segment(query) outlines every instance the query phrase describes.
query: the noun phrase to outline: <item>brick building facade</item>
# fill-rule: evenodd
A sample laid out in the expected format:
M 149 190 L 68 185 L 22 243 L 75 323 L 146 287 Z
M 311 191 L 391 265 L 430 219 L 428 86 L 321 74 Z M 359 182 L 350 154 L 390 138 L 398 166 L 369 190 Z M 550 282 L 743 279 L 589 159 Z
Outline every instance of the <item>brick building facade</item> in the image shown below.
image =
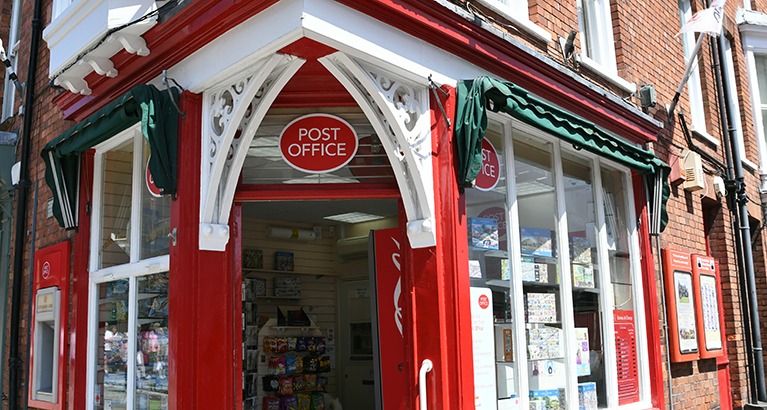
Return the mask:
M 652 189 L 637 169 L 596 153 L 600 162 L 625 173 L 636 210 L 627 211 L 637 224 L 625 228 L 631 244 L 633 284 L 646 282 L 632 291 L 644 301 L 634 306 L 640 335 L 633 359 L 639 358 L 636 399 L 625 399 L 612 375 L 597 381 L 600 408 L 727 408 L 743 408 L 759 400 L 751 336 L 748 291 L 736 215 L 726 200 L 737 187 L 728 183 L 728 150 L 720 116 L 715 37 L 706 36 L 697 55 L 699 63 L 672 116 L 667 111 L 685 71 L 685 57 L 696 40 L 678 34 L 683 20 L 706 7 L 704 2 L 681 0 L 676 4 L 630 0 L 624 2 L 511 0 L 248 1 L 136 2 L 137 12 L 108 19 L 111 3 L 85 0 L 1 1 L 0 37 L 12 57 L 26 97 L 6 98 L 1 130 L 19 135 L 15 153 L 30 177 L 16 187 L 12 220 L 16 225 L 19 190 L 26 190 L 24 242 L 11 242 L 6 295 L 21 282 L 21 299 L 8 298 L 7 313 L 16 302 L 21 326 L 13 331 L 11 314 L 4 315 L 3 393 L 22 407 L 31 399 L 30 334 L 32 327 L 35 252 L 65 241 L 72 243 L 68 306 L 62 307 L 69 324 L 63 332 L 64 395 L 49 405 L 35 398 L 33 404 L 45 408 L 107 408 L 107 381 L 99 382 L 108 322 L 98 307 L 110 302 L 98 292 L 108 288 L 110 274 L 137 288 L 143 279 L 169 271 L 166 317 L 154 319 L 170 334 L 164 395 L 157 403 L 168 408 L 247 408 L 250 393 L 260 401 L 270 394 L 240 389 L 240 374 L 247 374 L 245 296 L 239 294 L 243 279 L 242 250 L 249 247 L 247 206 L 267 201 L 397 200 L 393 218 L 412 248 L 402 253 L 409 317 L 404 326 L 405 402 L 383 408 L 418 408 L 416 402 L 443 409 L 474 408 L 478 362 L 471 309 L 467 262 L 475 258 L 465 244 L 470 191 L 455 174 L 457 81 L 486 76 L 516 84 L 571 116 L 627 145 L 646 150 L 671 166 L 667 225 L 659 236 L 648 234 Z M 220 85 L 271 74 L 262 91 L 280 83 L 268 121 L 322 111 L 388 119 L 379 123 L 392 125 L 407 96 L 382 104 L 353 67 L 372 73 L 381 71 L 426 97 L 424 110 L 432 153 L 428 162 L 416 166 L 419 156 L 389 154 L 387 164 L 404 163 L 391 174 L 403 179 L 353 191 L 349 188 L 313 186 L 304 192 L 279 188 L 287 182 L 249 183 L 247 169 L 230 175 L 232 193 L 222 185 L 217 196 L 205 191 L 214 169 L 236 167 L 201 148 L 226 139 L 207 139 L 212 96 Z M 174 242 L 147 263 L 141 256 L 129 263 L 137 273 L 117 270 L 94 243 L 108 233 L 107 221 L 91 219 L 99 190 L 94 161 L 108 174 L 108 140 L 84 148 L 77 178 L 79 226 L 61 227 L 61 206 L 46 181 L 45 146 L 59 136 L 88 134 L 84 129 L 112 112 L 104 111 L 138 85 L 151 84 L 162 92 L 175 83 L 184 88 L 172 103 L 179 106 L 178 189 L 169 202 L 168 233 Z M 741 140 L 746 200 L 762 341 L 767 344 L 767 272 L 764 221 L 767 186 L 767 146 L 760 87 L 767 88 L 767 65 L 761 65 L 761 30 L 767 33 L 767 1 L 735 1 L 725 4 L 723 32 L 731 50 L 723 63 L 732 93 L 733 137 Z M 726 356 L 671 363 L 660 248 L 714 257 L 720 270 Z M 136 355 L 127 356 L 124 393 L 112 404 L 148 408 L 154 396 L 143 396 Z M 557 276 L 558 328 L 567 342 L 573 337 L 563 305 L 579 311 L 576 294 Z M 515 399 L 523 405 L 534 402 L 531 384 L 517 357 L 513 394 L 493 396 L 494 405 Z M 506 153 L 519 132 L 532 135 L 543 126 L 490 117 L 491 128 L 508 129 Z M 684 164 L 691 151 L 702 156 L 702 190 L 685 189 Z M 343 350 L 340 340 L 328 390 L 345 400 Z M 563 354 L 565 380 L 559 398 L 577 398 L 574 387 L 590 380 L 568 369 L 572 352 Z M 35 7 L 40 7 L 42 40 L 34 69 L 36 81 L 29 83 Z M 341 301 L 330 312 L 322 327 L 345 337 Z M 547 136 L 554 164 L 562 151 L 578 156 L 582 148 Z M 601 309 L 595 332 L 609 354 L 612 335 Z M 227 229 L 222 245 L 204 243 L 203 225 Z M 294 56 L 308 61 L 294 79 L 279 77 Z M 393 136 L 384 151 L 413 149 L 415 139 Z M 9 42 L 15 3 L 20 3 L 17 44 Z M 601 199 L 594 193 L 592 210 L 600 241 Z M 644 106 L 639 94 L 646 84 L 653 87 L 656 103 Z M 347 278 L 341 273 L 328 287 L 339 300 Z M 506 285 L 509 304 L 532 292 Z M 515 330 L 515 354 L 525 355 L 527 339 Z M 231 156 L 247 163 L 252 157 L 230 141 Z M 125 30 L 148 50 L 112 38 Z M 423 358 L 432 359 L 435 370 L 419 380 Z M 214 366 L 205 357 L 234 357 L 233 362 Z M 602 299 L 611 299 L 615 288 L 597 284 Z M 10 335 L 18 337 L 18 358 L 10 357 Z M 506 210 L 509 223 L 519 217 L 510 198 Z M 718 195 L 715 176 L 725 180 L 725 196 Z M 339 228 L 319 224 L 322 239 Z M 271 56 L 292 56 L 267 69 Z M 597 254 L 606 262 L 609 251 L 591 243 Z M 421 380 L 428 380 L 437 392 L 423 393 Z M 23 139 L 25 116 L 30 116 L 29 140 Z M 513 245 L 505 251 L 507 261 L 520 254 Z M 430 219 L 435 229 L 410 229 Z M 304 292 L 311 293 L 312 275 L 304 278 Z M 572 31 L 574 52 L 567 53 L 566 41 Z M 511 308 L 512 324 L 521 320 L 520 312 Z M 148 27 L 132 32 L 141 16 Z M 138 296 L 124 296 L 136 310 Z M 208 277 L 224 267 L 224 279 Z M 141 321 L 126 313 L 125 325 Z M 19 374 L 15 387 L 9 379 L 10 371 Z M 419 245 L 416 234 L 433 237 Z M 29 156 L 22 159 L 22 145 L 28 144 Z M 292 249 L 298 263 L 304 249 Z M 555 270 L 571 272 L 567 262 Z M 372 361 L 387 361 L 371 351 Z M 312 224 L 294 225 L 311 230 Z

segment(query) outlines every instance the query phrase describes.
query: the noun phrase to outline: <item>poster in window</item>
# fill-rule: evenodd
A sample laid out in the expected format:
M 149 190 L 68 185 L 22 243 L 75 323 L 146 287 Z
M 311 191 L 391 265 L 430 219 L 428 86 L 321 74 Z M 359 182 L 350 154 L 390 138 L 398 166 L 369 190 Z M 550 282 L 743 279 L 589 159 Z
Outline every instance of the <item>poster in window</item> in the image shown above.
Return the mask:
M 676 301 L 676 305 L 677 329 L 679 337 L 679 349 L 682 354 L 687 353 L 696 352 L 698 348 L 693 291 L 692 284 L 692 274 L 687 272 L 674 271 L 674 278 Z
M 707 350 L 716 350 L 722 348 L 721 332 L 719 318 L 716 277 L 708 275 L 701 275 L 700 278 L 702 314 L 703 318 L 705 345 Z

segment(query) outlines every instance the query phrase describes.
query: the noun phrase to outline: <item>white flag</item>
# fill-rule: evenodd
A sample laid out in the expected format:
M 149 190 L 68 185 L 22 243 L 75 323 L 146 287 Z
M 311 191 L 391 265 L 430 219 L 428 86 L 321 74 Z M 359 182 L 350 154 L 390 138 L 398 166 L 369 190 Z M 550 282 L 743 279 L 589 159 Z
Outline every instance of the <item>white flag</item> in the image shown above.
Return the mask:
M 725 0 L 713 0 L 709 8 L 700 11 L 694 14 L 682 27 L 678 35 L 687 32 L 694 32 L 707 33 L 713 35 L 718 35 L 721 33 L 724 16 L 724 10 Z

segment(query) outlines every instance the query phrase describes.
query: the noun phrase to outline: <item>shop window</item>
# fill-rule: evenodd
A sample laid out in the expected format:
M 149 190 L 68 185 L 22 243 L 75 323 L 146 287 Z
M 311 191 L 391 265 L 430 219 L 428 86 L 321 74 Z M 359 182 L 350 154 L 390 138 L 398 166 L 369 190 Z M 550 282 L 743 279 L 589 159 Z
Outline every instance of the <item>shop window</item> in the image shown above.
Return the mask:
M 90 272 L 93 300 L 89 314 L 91 320 L 89 354 L 89 383 L 88 392 L 89 408 L 98 409 L 130 408 L 135 409 L 168 408 L 168 307 L 169 231 L 170 198 L 160 196 L 147 171 L 150 150 L 138 127 L 133 127 L 97 147 L 94 162 L 93 215 Z
M 513 23 L 519 28 L 543 41 L 551 41 L 552 38 L 550 33 L 530 20 L 529 5 L 527 0 L 479 0 L 479 2 L 507 19 Z
M 550 406 L 554 403 L 579 403 L 580 408 L 615 408 L 634 403 L 649 404 L 646 344 L 636 227 L 631 226 L 633 206 L 629 172 L 582 151 L 576 151 L 525 126 L 491 122 L 483 144 L 483 168 L 473 188 L 466 190 L 470 280 L 473 306 L 474 362 L 477 405 L 519 407 Z M 487 172 L 496 166 L 499 171 L 498 178 L 488 178 Z M 492 328 L 493 335 L 479 335 L 486 328 Z M 483 300 L 490 309 L 482 308 Z
M 706 118 L 704 108 L 702 88 L 697 54 L 693 55 L 696 40 L 694 32 L 686 32 L 681 34 L 685 60 L 686 61 L 694 59 L 690 76 L 687 82 L 687 86 L 691 127 L 694 132 L 714 144 L 718 144 L 717 140 L 707 132 Z M 689 0 L 680 0 L 679 4 L 680 24 L 682 25 L 687 22 L 691 18 L 693 14 Z

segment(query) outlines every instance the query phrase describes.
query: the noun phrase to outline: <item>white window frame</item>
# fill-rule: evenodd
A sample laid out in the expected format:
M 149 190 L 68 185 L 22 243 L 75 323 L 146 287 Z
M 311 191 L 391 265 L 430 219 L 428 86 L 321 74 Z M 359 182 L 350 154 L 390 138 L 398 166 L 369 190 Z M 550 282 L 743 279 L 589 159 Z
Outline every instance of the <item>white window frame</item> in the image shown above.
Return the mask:
M 141 197 L 144 176 L 142 158 L 144 140 L 139 123 L 133 126 L 95 147 L 94 164 L 93 199 L 89 267 L 90 276 L 89 291 L 88 327 L 86 408 L 95 409 L 95 386 L 98 348 L 99 296 L 98 288 L 100 284 L 122 279 L 129 279 L 128 310 L 128 329 L 137 329 L 136 315 L 138 303 L 137 281 L 139 277 L 170 271 L 170 259 L 168 254 L 140 260 L 140 243 L 141 229 L 133 229 L 129 238 L 131 245 L 130 262 L 123 264 L 100 269 L 100 246 L 102 230 L 102 214 L 104 159 L 105 154 L 128 141 L 133 140 L 133 158 L 131 204 L 131 225 L 141 227 Z M 136 367 L 137 336 L 134 330 L 128 340 L 128 364 L 126 391 L 127 408 L 135 409 Z
M 552 36 L 547 30 L 531 21 L 529 17 L 529 7 L 528 0 L 477 0 L 477 2 L 485 6 L 504 17 L 511 22 L 517 27 L 532 35 L 540 40 L 547 42 L 552 41 Z
M 552 143 L 552 170 L 554 174 L 558 214 L 562 216 L 558 222 L 560 232 L 567 232 L 567 213 L 563 199 L 565 189 L 563 183 L 561 150 L 567 150 L 592 161 L 592 182 L 596 195 L 596 222 L 599 226 L 598 239 L 600 243 L 598 258 L 600 266 L 609 266 L 609 256 L 607 252 L 607 234 L 601 193 L 603 189 L 600 171 L 604 165 L 624 174 L 623 183 L 625 187 L 625 225 L 629 231 L 630 259 L 636 335 L 636 348 L 640 401 L 618 406 L 617 359 L 614 332 L 614 322 L 611 314 L 605 314 L 602 323 L 606 383 L 609 409 L 630 410 L 651 408 L 652 404 L 648 343 L 647 320 L 645 313 L 644 289 L 639 234 L 636 224 L 636 213 L 633 205 L 635 201 L 630 169 L 626 167 L 585 151 L 573 151 L 559 139 L 546 134 L 529 125 L 497 113 L 488 113 L 489 120 L 501 124 L 504 137 L 504 155 L 507 173 L 508 229 L 510 243 L 520 243 L 518 205 L 512 137 L 514 133 L 521 132 Z M 529 408 L 529 397 L 524 393 L 529 391 L 528 379 L 525 375 L 528 367 L 526 344 L 518 339 L 513 351 L 516 358 L 520 408 Z M 574 346 L 575 336 L 572 293 L 563 291 L 562 301 L 563 346 Z M 516 335 L 526 335 L 524 320 L 518 320 L 524 311 L 524 292 L 520 277 L 511 287 L 510 302 L 514 309 Z M 612 313 L 615 309 L 608 269 L 600 269 L 600 281 L 603 285 L 600 301 L 600 310 L 605 313 Z M 559 235 L 557 247 L 565 251 L 559 252 L 560 277 L 564 285 L 570 286 L 570 264 L 565 262 L 568 258 L 569 242 L 565 236 Z M 574 366 L 566 366 L 568 380 L 566 401 L 570 403 L 578 403 L 576 370 Z M 509 255 L 512 271 L 521 272 L 521 252 L 518 246 L 509 246 Z M 573 363 L 572 351 L 568 348 L 564 359 L 566 363 Z
M 580 63 L 603 78 L 616 85 L 627 92 L 632 93 L 636 92 L 636 85 L 618 76 L 615 46 L 610 5 L 610 0 L 577 0 L 578 19 L 581 43 Z
M 742 165 L 751 170 L 757 170 L 757 165 L 748 159 L 746 153 L 745 141 L 742 126 L 741 114 L 739 106 L 738 85 L 735 75 L 735 68 L 733 59 L 732 46 L 729 40 L 723 36 L 722 38 L 724 46 L 724 60 L 722 63 L 723 71 L 723 81 L 727 84 L 729 95 L 725 98 L 729 98 L 730 104 L 729 114 L 731 123 L 730 127 L 735 129 L 735 137 L 739 144 L 739 153 L 741 157 Z
M 692 68 L 687 83 L 691 128 L 694 133 L 708 142 L 717 146 L 720 145 L 719 140 L 708 133 L 707 128 L 706 117 L 704 108 L 698 56 L 691 54 L 695 46 L 696 42 L 695 33 L 691 32 L 682 33 L 682 42 L 686 64 L 693 58 Z M 690 0 L 679 0 L 680 25 L 686 23 L 693 15 Z
M 72 4 L 78 0 L 53 0 L 52 9 L 52 16 L 51 20 L 54 20 L 60 15 Z
M 20 43 L 19 38 L 19 33 L 21 14 L 21 0 L 13 0 L 8 41 L 6 53 L 7 57 L 10 61 L 13 72 L 17 72 L 18 51 Z M 11 71 L 6 69 L 5 82 L 3 96 L 2 116 L 0 120 L 1 122 L 14 115 L 15 101 L 16 93 L 22 90 L 16 90 L 14 83 L 10 78 Z
M 767 193 L 767 136 L 765 133 L 765 125 L 762 118 L 761 106 L 767 103 L 767 96 L 760 96 L 759 89 L 758 75 L 755 60 L 755 55 L 767 56 L 767 25 L 763 24 L 740 24 L 742 46 L 745 54 L 747 72 L 750 90 L 752 115 L 754 119 L 754 125 L 759 159 L 759 163 L 758 167 L 760 175 L 760 192 L 763 194 Z M 763 104 L 762 99 L 765 100 Z

